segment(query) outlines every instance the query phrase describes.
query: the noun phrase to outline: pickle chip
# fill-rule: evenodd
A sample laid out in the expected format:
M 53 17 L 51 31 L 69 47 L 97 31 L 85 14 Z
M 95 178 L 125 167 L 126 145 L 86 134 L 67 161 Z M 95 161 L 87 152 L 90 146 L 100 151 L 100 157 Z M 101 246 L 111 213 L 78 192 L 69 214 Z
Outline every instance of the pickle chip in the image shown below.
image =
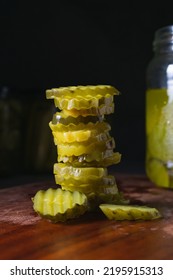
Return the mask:
M 64 112 L 69 115 L 74 117 L 83 116 L 100 116 L 107 115 L 113 113 L 114 113 L 114 104 L 112 101 L 112 103 L 108 105 L 109 104 L 105 105 L 103 104 L 98 107 L 93 107 L 86 109 L 76 109 L 74 108 L 69 110 L 63 109 L 63 113 Z
M 108 170 L 107 172 L 107 168 L 101 167 L 74 167 L 71 165 L 60 163 L 55 163 L 54 166 L 54 170 L 53 168 L 54 174 L 55 174 L 66 179 L 66 178 L 70 178 L 72 177 L 78 179 L 86 177 L 86 181 L 88 177 L 92 177 L 101 178 L 104 176 L 107 176 Z
M 86 194 L 92 192 L 99 194 L 100 193 L 107 193 L 113 191 L 111 190 L 115 191 L 115 180 L 114 176 L 109 175 L 102 178 L 93 177 L 87 178 L 84 177 L 77 179 L 70 177 L 66 179 L 63 180 L 62 177 L 55 175 L 55 183 L 61 185 L 62 189 L 73 191 L 76 190 Z M 116 193 L 118 190 L 116 186 L 116 188 Z M 110 188 L 113 186 L 114 186 L 114 188 Z
M 91 154 L 91 153 L 96 155 L 101 153 L 108 149 L 109 150 L 113 150 L 111 149 L 115 148 L 115 142 L 113 138 L 111 138 L 106 141 L 100 141 L 87 144 L 80 143 L 76 142 L 74 142 L 71 144 L 65 143 L 57 145 L 57 151 L 58 155 L 62 157 L 66 156 L 70 157 L 71 156 L 79 156 L 85 154 Z
M 115 152 L 114 154 L 113 150 L 106 150 L 105 152 L 93 153 L 89 154 L 85 154 L 78 156 L 64 156 L 58 155 L 58 162 L 61 162 L 65 163 L 70 164 L 75 167 L 86 167 L 84 166 L 90 167 L 94 167 L 92 166 L 99 167 L 107 167 L 114 164 L 118 164 L 121 160 L 121 155 L 119 152 Z
M 45 191 L 43 190 L 38 191 L 34 197 L 32 198 L 33 204 L 33 209 L 42 217 L 52 221 L 53 222 L 60 222 L 58 221 L 64 222 L 67 220 L 79 217 L 80 216 L 85 213 L 88 209 L 87 199 L 86 195 L 77 191 L 72 192 L 64 190 L 60 188 L 55 189 L 51 188 L 50 188 Z
M 107 114 L 112 113 L 112 107 L 114 110 L 114 101 L 113 99 L 114 95 L 118 95 L 119 91 L 115 88 L 111 86 L 107 85 L 98 85 L 96 86 L 74 86 L 55 88 L 47 90 L 46 91 L 46 95 L 47 99 L 54 99 L 55 107 L 57 107 L 61 110 L 69 110 L 67 111 L 76 110 L 89 110 L 92 108 L 99 108 L 100 112 L 95 110 L 95 114 L 99 113 L 100 114 Z
M 161 218 L 161 214 L 159 212 L 156 208 L 151 208 L 146 206 L 128 205 L 124 205 L 104 204 L 100 204 L 99 207 L 108 219 L 113 220 L 151 220 Z
M 69 115 L 70 111 L 69 110 L 67 114 L 67 111 L 63 111 L 61 112 L 57 112 L 53 115 L 52 122 L 53 124 L 57 124 L 60 123 L 64 125 L 68 125 L 72 123 L 73 124 L 77 125 L 81 123 L 87 124 L 90 123 L 95 123 L 100 122 L 104 120 L 104 116 L 103 115 L 101 116 L 84 116 L 80 114 L 81 115 Z
M 115 87 L 108 85 L 89 85 L 85 86 L 79 85 L 81 86 L 71 86 L 55 88 L 50 89 L 46 90 L 46 95 L 47 99 L 51 99 L 55 97 L 70 97 L 76 97 L 80 96 L 82 98 L 89 95 L 93 96 L 94 94 L 98 94 L 102 96 L 105 96 L 105 94 L 116 95 L 120 94 L 119 93 L 119 92 Z
M 108 106 L 108 107 L 113 104 L 113 96 L 109 94 L 108 94 L 104 96 L 104 97 L 100 95 L 97 95 L 93 97 L 93 95 L 92 95 L 85 97 L 81 97 L 81 96 L 74 98 L 72 96 L 66 97 L 54 97 L 55 108 L 56 107 L 57 107 L 61 110 L 70 110 L 74 109 L 81 110 L 85 109 L 87 110 L 91 108 L 98 108 L 102 106 Z
M 106 141 L 111 138 L 110 134 L 108 132 L 95 135 L 96 136 L 92 135 L 96 132 L 85 130 L 80 130 L 82 131 L 68 132 L 52 132 L 52 133 L 54 137 L 54 141 L 55 145 L 63 144 L 67 144 L 76 142 L 81 143 L 81 142 L 85 142 L 85 144 L 90 144 L 96 142 Z
M 97 123 L 90 122 L 86 124 L 84 123 L 74 124 L 76 123 L 71 123 L 67 125 L 61 124 L 63 123 L 58 123 L 54 124 L 51 122 L 50 121 L 49 125 L 52 131 L 57 132 L 71 132 L 85 130 L 98 130 L 100 132 L 107 132 L 111 130 L 111 126 L 107 122 L 101 121 L 103 122 L 95 122 Z

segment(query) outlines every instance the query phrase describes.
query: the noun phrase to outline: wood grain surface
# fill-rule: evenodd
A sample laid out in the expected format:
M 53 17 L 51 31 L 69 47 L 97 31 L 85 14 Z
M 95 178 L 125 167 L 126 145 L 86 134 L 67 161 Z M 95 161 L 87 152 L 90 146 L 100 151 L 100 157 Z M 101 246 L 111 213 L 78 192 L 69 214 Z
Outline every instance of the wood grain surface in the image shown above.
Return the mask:
M 143 260 L 153 259 L 156 260 L 173 259 L 173 190 L 155 187 L 144 175 L 125 175 L 117 174 L 116 177 L 119 188 L 130 200 L 132 204 L 146 205 L 158 208 L 163 215 L 162 219 L 150 221 L 109 221 L 101 212 L 95 213 L 88 213 L 77 219 L 66 223 L 53 224 L 46 220 L 42 219 L 33 211 L 31 197 L 33 197 L 37 190 L 55 187 L 55 183 L 50 181 L 7 188 L 0 190 L 0 259 L 8 260 L 10 259 L 15 260 L 58 259 L 67 260 L 107 259 L 132 260 L 136 259 Z

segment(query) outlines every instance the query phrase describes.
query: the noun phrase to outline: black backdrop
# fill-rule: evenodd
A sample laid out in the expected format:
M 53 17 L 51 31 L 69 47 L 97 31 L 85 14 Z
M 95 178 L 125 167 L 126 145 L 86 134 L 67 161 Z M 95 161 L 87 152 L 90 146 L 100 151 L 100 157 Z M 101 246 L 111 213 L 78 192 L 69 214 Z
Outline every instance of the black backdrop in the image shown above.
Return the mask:
M 122 164 L 129 162 L 131 166 L 135 162 L 140 162 L 144 165 L 145 143 L 145 77 L 146 67 L 152 56 L 152 42 L 155 30 L 163 26 L 173 23 L 172 9 L 166 2 L 151 6 L 142 1 L 132 1 L 94 0 L 82 1 L 78 0 L 48 1 L 0 1 L 1 32 L 0 36 L 1 40 L 0 49 L 0 84 L 23 90 L 27 89 L 34 93 L 38 88 L 42 93 L 42 98 L 45 99 L 45 89 L 60 86 L 84 84 L 110 84 L 116 86 L 123 94 L 115 99 L 116 105 L 115 114 L 109 117 L 112 127 L 112 132 L 115 137 L 117 148 L 123 155 Z

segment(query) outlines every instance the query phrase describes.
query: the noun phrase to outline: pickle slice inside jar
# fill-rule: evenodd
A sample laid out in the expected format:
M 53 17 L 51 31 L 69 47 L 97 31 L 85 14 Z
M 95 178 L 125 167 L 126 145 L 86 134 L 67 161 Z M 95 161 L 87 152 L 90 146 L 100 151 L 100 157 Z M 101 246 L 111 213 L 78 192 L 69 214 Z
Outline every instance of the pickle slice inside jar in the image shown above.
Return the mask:
M 147 174 L 153 183 L 157 184 L 157 186 L 164 187 L 169 187 L 169 173 L 167 169 L 165 164 L 162 161 L 155 159 L 150 158 L 152 159 L 148 160 L 146 171 Z

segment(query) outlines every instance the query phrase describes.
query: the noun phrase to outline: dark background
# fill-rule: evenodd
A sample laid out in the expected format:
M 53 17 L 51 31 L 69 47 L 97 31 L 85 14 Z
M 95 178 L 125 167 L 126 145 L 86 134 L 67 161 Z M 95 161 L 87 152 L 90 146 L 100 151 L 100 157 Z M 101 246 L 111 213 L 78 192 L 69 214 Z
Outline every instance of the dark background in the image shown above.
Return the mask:
M 42 144 L 36 142 L 43 137 L 40 131 L 40 124 L 45 112 L 45 89 L 55 87 L 72 85 L 103 84 L 109 84 L 118 88 L 122 94 L 115 101 L 115 114 L 109 117 L 112 127 L 112 133 L 116 139 L 117 149 L 123 156 L 122 161 L 119 168 L 135 172 L 137 167 L 144 168 L 145 150 L 145 78 L 146 68 L 153 55 L 152 50 L 152 43 L 155 31 L 159 28 L 173 23 L 172 8 L 166 2 L 151 6 L 142 1 L 124 1 L 102 0 L 98 1 L 94 0 L 82 1 L 78 0 L 48 1 L 7 1 L 0 1 L 0 36 L 1 40 L 0 49 L 0 87 L 9 87 L 12 96 L 22 99 L 24 111 L 28 113 L 30 121 L 26 120 L 24 125 L 25 129 L 30 125 L 30 131 L 35 130 L 28 137 L 28 132 L 24 132 L 26 143 L 20 146 L 20 152 L 23 157 L 16 158 L 13 166 L 17 165 L 18 160 L 22 166 L 14 172 L 50 172 L 51 158 L 48 167 L 45 165 L 38 168 L 34 166 L 37 155 L 36 149 Z M 16 168 L 12 168 L 3 174 L 11 175 Z M 29 111 L 28 107 L 32 107 L 36 99 L 38 105 Z M 31 159 L 24 154 L 31 154 L 35 148 Z M 39 119 L 38 128 L 33 126 Z M 46 100 L 47 106 L 51 106 L 50 101 Z M 34 109 L 35 119 L 31 117 Z M 11 152 L 10 160 L 12 162 L 13 155 Z M 26 164 L 27 159 L 30 163 Z M 46 118 L 46 127 L 48 122 Z M 37 147 L 33 146 L 37 143 Z M 46 157 L 42 161 L 46 161 Z

